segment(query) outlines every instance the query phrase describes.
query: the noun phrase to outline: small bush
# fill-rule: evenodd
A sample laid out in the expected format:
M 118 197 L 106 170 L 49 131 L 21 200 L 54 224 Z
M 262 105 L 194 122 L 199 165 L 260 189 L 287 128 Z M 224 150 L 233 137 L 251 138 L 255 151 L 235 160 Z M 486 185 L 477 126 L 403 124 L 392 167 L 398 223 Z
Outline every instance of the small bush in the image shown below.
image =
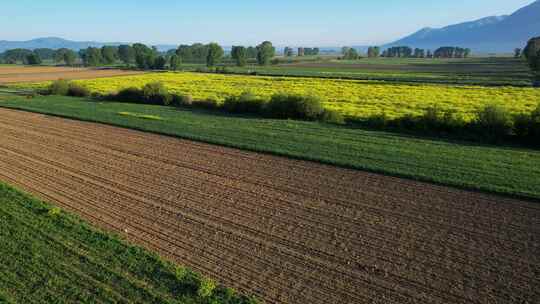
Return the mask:
M 142 90 L 139 89 L 134 87 L 129 87 L 131 88 L 125 88 L 120 90 L 117 94 L 112 96 L 112 99 L 117 101 L 124 102 L 143 103 L 144 101 L 144 96 Z
M 188 107 L 192 106 L 193 102 L 193 97 L 192 99 L 191 95 L 186 95 L 175 94 L 171 95 L 171 105 L 176 106 L 181 106 Z
M 219 108 L 219 103 L 217 100 L 213 99 L 209 99 L 207 100 L 193 101 L 192 106 L 192 107 L 204 109 L 214 110 Z
M 70 86 L 70 81 L 62 79 L 54 81 L 49 85 L 47 92 L 50 95 L 56 95 L 65 96 L 68 94 Z
M 265 103 L 265 101 L 261 99 L 256 97 L 253 93 L 249 92 L 245 92 L 238 96 L 232 96 L 227 98 L 224 103 L 223 106 L 226 111 L 232 113 L 262 113 Z
M 325 109 L 321 116 L 321 121 L 328 123 L 339 124 L 343 124 L 345 123 L 345 119 L 344 118 L 339 112 L 332 110 Z
M 216 288 L 216 284 L 213 280 L 205 278 L 201 278 L 199 286 L 197 293 L 199 297 L 203 298 L 207 298 L 211 296 Z
M 268 116 L 281 119 L 294 119 L 315 120 L 321 117 L 324 111 L 322 104 L 321 99 L 315 96 L 307 96 L 287 94 L 275 94 L 265 107 L 265 111 Z
M 171 95 L 168 92 L 167 88 L 160 82 L 153 82 L 145 85 L 142 90 L 142 93 L 146 102 L 150 104 L 164 105 L 168 105 L 171 103 L 172 99 Z
M 71 83 L 70 82 L 69 87 L 67 94 L 68 96 L 77 97 L 89 97 L 90 95 L 91 94 L 89 89 L 81 85 L 75 83 Z
M 57 207 L 52 207 L 54 208 L 49 209 L 47 213 L 48 216 L 51 217 L 55 217 L 59 215 L 60 215 L 61 211 L 61 209 Z
M 476 117 L 474 124 L 477 130 L 478 134 L 484 136 L 484 138 L 490 141 L 498 141 L 502 139 L 511 134 L 512 128 L 512 120 L 509 114 L 505 109 L 495 105 L 489 105 L 477 112 Z
M 384 111 L 383 113 L 373 115 L 369 117 L 364 121 L 362 122 L 365 123 L 368 127 L 375 128 L 384 128 L 388 127 L 390 120 Z

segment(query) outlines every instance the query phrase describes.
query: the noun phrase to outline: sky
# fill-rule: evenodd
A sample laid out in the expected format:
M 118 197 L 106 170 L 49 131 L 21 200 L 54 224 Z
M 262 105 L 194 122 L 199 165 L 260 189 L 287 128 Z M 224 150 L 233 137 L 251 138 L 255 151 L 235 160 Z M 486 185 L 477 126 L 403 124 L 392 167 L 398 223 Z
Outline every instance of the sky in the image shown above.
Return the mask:
M 143 42 L 149 44 L 173 44 L 203 42 L 217 42 L 223 45 L 252 45 L 268 39 L 278 46 L 320 46 L 371 45 L 391 42 L 425 27 L 439 27 L 489 16 L 508 14 L 535 1 L 531 0 L 460 0 L 444 1 L 422 0 L 387 0 L 383 1 L 363 0 L 274 0 L 270 1 L 254 0 L 196 0 L 184 1 L 176 0 L 49 0 L 45 1 L 27 0 L 2 1 L 0 9 L 0 40 L 27 40 L 39 37 L 59 37 L 80 41 L 121 42 Z

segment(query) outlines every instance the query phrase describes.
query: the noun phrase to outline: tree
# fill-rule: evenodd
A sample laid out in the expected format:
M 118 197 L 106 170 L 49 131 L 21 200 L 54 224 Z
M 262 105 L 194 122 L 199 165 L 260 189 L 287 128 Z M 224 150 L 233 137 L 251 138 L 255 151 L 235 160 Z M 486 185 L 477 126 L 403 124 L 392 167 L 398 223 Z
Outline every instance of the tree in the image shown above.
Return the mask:
M 247 62 L 247 50 L 245 47 L 241 46 L 233 46 L 232 48 L 231 55 L 233 59 L 234 59 L 237 66 L 245 66 Z
M 288 57 L 292 57 L 294 54 L 294 52 L 292 48 L 290 47 L 285 47 L 284 52 L 284 56 Z
M 259 65 L 268 65 L 273 57 L 275 56 L 275 49 L 270 41 L 264 41 L 264 42 L 257 46 L 257 61 Z
M 65 48 L 62 48 L 58 49 L 54 52 L 53 57 L 54 62 L 58 63 L 62 63 L 66 61 L 64 61 L 64 56 L 67 51 L 69 51 L 69 49 Z
M 15 64 L 18 62 L 26 62 L 26 60 L 27 56 L 33 53 L 31 50 L 18 48 L 19 49 L 11 49 L 6 51 L 3 56 L 4 57 L 4 61 L 9 64 Z
M 182 62 L 182 58 L 179 56 L 175 54 L 172 54 L 170 58 L 170 68 L 173 70 L 179 70 L 181 66 Z
M 257 54 L 258 52 L 256 48 L 252 46 L 249 46 L 247 49 L 247 58 L 250 59 L 255 59 L 257 58 Z
M 42 61 L 40 57 L 37 53 L 33 52 L 29 54 L 28 54 L 25 59 L 25 62 L 30 65 L 38 65 L 42 63 Z
M 147 46 L 143 44 L 139 43 L 135 43 L 132 47 L 133 47 L 135 56 L 135 61 L 137 65 L 138 68 L 143 69 L 150 69 L 154 68 L 157 55 L 155 49 L 150 48 Z
M 115 63 L 118 57 L 118 48 L 113 46 L 103 46 L 101 49 L 101 53 L 103 62 L 106 64 L 111 64 Z
M 345 60 L 357 60 L 359 57 L 358 51 L 356 49 L 348 47 L 347 49 L 346 47 L 346 53 L 344 53 L 343 58 Z
M 416 48 L 415 48 L 413 56 L 415 58 L 424 58 L 425 56 L 425 51 L 424 49 Z
M 305 48 L 301 47 L 298 48 L 297 56 L 302 57 L 300 56 L 305 56 Z
M 121 61 L 129 67 L 131 64 L 135 62 L 135 51 L 132 46 L 128 45 L 120 45 L 118 48 L 118 56 Z
M 98 66 L 102 63 L 102 59 L 101 50 L 98 48 L 90 47 L 85 50 L 85 51 L 82 56 L 84 65 L 87 66 Z
M 413 49 L 407 46 L 399 46 L 397 47 L 392 47 L 386 50 L 386 56 L 384 57 L 390 57 L 407 58 L 411 57 L 413 54 Z
M 380 56 L 380 47 L 374 46 L 368 48 L 368 57 L 371 58 L 375 58 Z
M 522 49 L 520 48 L 516 48 L 514 51 L 514 58 L 520 58 L 522 54 Z
M 223 49 L 219 44 L 215 43 L 211 43 L 206 47 L 208 47 L 208 51 L 207 56 L 206 63 L 208 67 L 212 67 L 216 65 L 216 64 L 220 62 L 224 54 L 224 50 Z
M 69 49 L 65 51 L 63 55 L 63 60 L 67 66 L 72 66 L 75 64 L 77 57 L 77 55 L 73 50 L 69 50 Z
M 163 56 L 158 56 L 154 61 L 152 68 L 154 69 L 161 70 L 165 69 L 165 65 L 167 64 L 167 59 Z
M 536 86 L 540 86 L 540 37 L 536 37 L 529 40 L 527 45 L 524 50 L 523 53 L 528 62 L 530 67 L 535 75 L 535 79 L 534 84 Z
M 40 59 L 45 60 L 50 60 L 54 58 L 55 50 L 48 48 L 38 48 L 33 51 L 36 55 L 40 57 Z

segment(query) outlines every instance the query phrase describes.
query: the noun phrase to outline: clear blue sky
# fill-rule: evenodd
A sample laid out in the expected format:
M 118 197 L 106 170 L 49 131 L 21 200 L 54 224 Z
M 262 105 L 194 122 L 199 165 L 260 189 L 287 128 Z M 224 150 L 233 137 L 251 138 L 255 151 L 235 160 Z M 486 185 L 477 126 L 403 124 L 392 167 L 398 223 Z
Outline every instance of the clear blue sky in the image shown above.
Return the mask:
M 183 0 L 49 0 L 45 1 L 29 0 L 3 1 L 0 7 L 0 40 L 26 40 L 37 37 L 56 36 L 74 40 L 82 40 L 132 42 L 139 41 L 151 44 L 171 44 L 215 41 L 225 45 L 240 44 L 252 44 L 269 39 L 276 45 L 296 45 L 331 46 L 373 44 L 388 42 L 426 26 L 438 27 L 493 15 L 509 14 L 521 7 L 533 2 L 533 0 L 460 0 L 444 1 L 422 0 L 324 0 L 275 0 L 271 1 L 251 0 Z

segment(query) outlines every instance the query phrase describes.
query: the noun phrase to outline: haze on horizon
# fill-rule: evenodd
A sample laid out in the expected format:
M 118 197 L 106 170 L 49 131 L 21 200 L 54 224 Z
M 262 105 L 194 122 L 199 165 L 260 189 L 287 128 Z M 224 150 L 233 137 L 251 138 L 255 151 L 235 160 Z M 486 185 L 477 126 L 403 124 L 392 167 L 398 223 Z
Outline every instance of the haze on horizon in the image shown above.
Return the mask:
M 477 0 L 473 1 L 459 0 L 444 3 L 421 0 L 390 0 L 377 2 L 348 0 L 333 1 L 305 0 L 288 1 L 280 0 L 269 2 L 242 0 L 226 1 L 186 1 L 156 0 L 152 2 L 140 0 L 119 0 L 113 1 L 95 0 L 91 2 L 62 0 L 42 1 L 19 0 L 2 3 L 2 15 L 17 16 L 16 18 L 0 17 L 0 40 L 28 40 L 33 38 L 54 36 L 78 41 L 139 42 L 155 44 L 171 44 L 215 41 L 224 45 L 255 44 L 267 39 L 278 45 L 333 46 L 382 44 L 412 33 L 424 27 L 440 27 L 490 16 L 510 14 L 534 0 Z

